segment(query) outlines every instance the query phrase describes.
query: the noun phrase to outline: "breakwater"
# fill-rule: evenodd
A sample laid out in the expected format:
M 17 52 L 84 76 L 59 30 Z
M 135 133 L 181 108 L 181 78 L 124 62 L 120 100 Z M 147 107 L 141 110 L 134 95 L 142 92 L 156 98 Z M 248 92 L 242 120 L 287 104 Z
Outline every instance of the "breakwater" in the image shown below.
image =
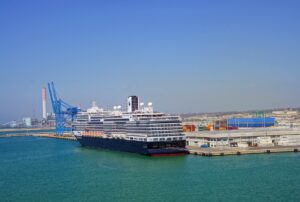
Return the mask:
M 13 133 L 9 134 L 1 135 L 0 138 L 11 137 L 36 137 L 53 138 L 59 139 L 72 140 L 76 140 L 76 139 L 73 135 L 69 134 L 65 134 L 61 136 L 56 135 L 53 133 L 32 133 L 26 134 L 16 133 Z

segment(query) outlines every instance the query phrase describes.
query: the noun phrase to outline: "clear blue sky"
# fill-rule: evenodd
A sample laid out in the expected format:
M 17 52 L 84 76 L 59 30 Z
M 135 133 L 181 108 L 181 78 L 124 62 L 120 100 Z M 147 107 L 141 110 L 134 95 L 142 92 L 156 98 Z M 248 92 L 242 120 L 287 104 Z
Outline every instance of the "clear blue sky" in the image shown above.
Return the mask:
M 124 104 L 127 95 L 137 94 L 145 101 L 152 101 L 156 109 L 167 112 L 205 112 L 259 109 L 281 107 L 300 107 L 300 0 L 250 0 L 231 1 L 205 0 L 169 1 L 165 0 L 133 1 L 125 0 L 89 1 L 76 1 L 48 0 L 26 1 L 2 0 L 0 4 L 0 66 L 1 70 L 0 89 L 0 121 L 4 121 L 29 116 L 41 117 L 41 89 L 49 81 L 54 81 L 57 89 L 64 100 L 75 105 L 80 104 L 83 108 L 89 106 L 94 99 L 102 106 L 112 106 L 116 104 Z

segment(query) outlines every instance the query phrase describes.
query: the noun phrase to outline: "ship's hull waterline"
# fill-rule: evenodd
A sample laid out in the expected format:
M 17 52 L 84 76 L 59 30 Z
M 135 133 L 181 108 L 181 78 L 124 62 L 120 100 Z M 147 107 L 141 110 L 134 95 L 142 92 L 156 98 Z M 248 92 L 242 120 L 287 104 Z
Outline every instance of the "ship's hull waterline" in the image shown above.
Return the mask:
M 181 155 L 188 154 L 188 152 L 185 148 L 185 144 L 186 144 L 185 140 L 181 140 L 168 142 L 148 142 L 136 141 L 132 141 L 121 139 L 112 139 L 99 137 L 87 136 L 75 136 L 76 138 L 83 147 L 97 148 L 101 149 L 105 149 L 117 151 L 134 153 L 151 156 L 168 156 Z

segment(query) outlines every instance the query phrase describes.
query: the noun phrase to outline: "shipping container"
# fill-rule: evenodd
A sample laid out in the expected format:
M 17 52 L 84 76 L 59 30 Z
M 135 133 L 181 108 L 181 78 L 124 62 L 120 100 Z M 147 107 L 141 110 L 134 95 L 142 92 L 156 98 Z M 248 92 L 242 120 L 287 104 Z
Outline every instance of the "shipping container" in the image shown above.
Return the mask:
M 196 126 L 192 124 L 186 124 L 184 125 L 183 126 L 183 132 L 192 132 L 196 130 Z
M 203 131 L 207 130 L 207 127 L 205 126 L 198 126 L 198 131 Z

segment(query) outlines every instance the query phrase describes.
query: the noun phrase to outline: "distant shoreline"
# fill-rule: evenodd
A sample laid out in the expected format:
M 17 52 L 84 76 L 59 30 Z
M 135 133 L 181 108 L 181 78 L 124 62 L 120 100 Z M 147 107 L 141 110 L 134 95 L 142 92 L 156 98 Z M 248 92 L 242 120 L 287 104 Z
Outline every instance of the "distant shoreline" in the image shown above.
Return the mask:
M 52 127 L 47 127 L 45 128 L 12 128 L 0 129 L 0 132 L 4 132 L 19 131 L 35 131 L 40 130 L 38 131 L 47 130 L 53 130 L 56 128 Z

